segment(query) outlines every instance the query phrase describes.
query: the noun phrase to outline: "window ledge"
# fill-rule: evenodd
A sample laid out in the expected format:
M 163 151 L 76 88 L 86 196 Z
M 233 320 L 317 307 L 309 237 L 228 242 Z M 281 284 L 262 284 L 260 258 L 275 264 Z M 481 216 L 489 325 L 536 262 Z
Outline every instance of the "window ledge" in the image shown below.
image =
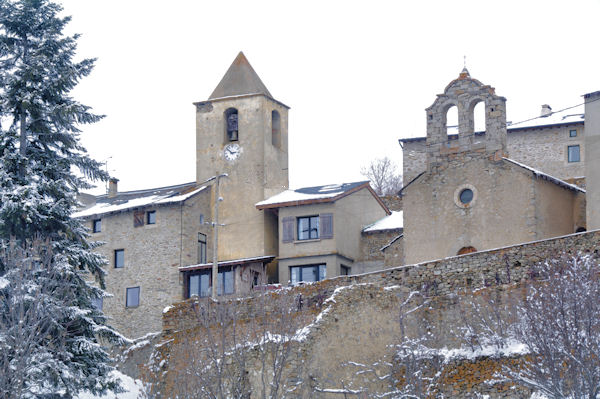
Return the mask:
M 303 243 L 318 242 L 322 240 L 319 238 L 318 239 L 314 239 L 300 240 L 296 240 L 292 242 L 295 244 L 301 244 Z

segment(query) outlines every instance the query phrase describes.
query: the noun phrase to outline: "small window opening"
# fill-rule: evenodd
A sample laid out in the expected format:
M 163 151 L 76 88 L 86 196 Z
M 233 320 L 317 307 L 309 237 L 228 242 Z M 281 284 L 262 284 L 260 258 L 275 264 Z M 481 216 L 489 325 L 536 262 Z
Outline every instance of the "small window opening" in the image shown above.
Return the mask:
M 198 233 L 198 263 L 201 264 L 205 264 L 207 261 L 207 242 L 206 235 L 202 233 Z
M 114 267 L 117 268 L 123 268 L 124 266 L 124 249 L 118 249 L 114 251 Z
M 462 190 L 460 194 L 459 195 L 460 202 L 465 205 L 469 203 L 473 200 L 473 197 L 474 195 L 472 190 L 467 188 L 467 189 Z
M 156 211 L 152 210 L 154 211 L 148 211 L 147 214 L 147 224 L 156 224 Z
M 273 110 L 272 113 L 272 145 L 278 148 L 280 148 L 281 144 L 281 124 L 280 115 L 277 110 Z
M 138 286 L 139 287 L 134 287 L 126 288 L 126 307 L 137 307 L 139 306 L 140 296 L 140 287 Z
M 238 141 L 239 137 L 238 126 L 238 113 L 237 109 L 233 108 L 229 108 L 225 113 L 225 121 L 226 127 L 227 141 Z
M 93 233 L 97 233 L 101 232 L 101 225 L 102 227 L 101 219 L 94 219 L 92 223 L 92 229 Z
M 577 137 L 577 130 L 570 130 L 569 135 L 571 137 Z

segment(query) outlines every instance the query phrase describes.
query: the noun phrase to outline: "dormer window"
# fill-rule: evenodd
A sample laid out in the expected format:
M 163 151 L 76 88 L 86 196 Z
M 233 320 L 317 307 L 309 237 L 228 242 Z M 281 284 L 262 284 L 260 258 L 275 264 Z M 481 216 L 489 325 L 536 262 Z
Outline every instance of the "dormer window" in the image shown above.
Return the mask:
M 238 141 L 238 113 L 237 109 L 233 108 L 229 108 L 225 113 L 226 137 L 227 141 L 231 142 L 232 141 Z

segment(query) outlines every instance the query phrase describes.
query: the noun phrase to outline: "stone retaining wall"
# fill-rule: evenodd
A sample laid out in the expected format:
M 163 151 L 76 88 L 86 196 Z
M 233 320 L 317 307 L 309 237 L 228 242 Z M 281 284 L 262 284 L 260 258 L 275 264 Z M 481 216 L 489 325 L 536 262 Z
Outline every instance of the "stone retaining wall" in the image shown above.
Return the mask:
M 486 293 L 497 292 L 504 298 L 510 297 L 531 278 L 532 266 L 561 254 L 597 253 L 600 242 L 600 231 L 593 231 L 444 259 L 353 276 L 342 276 L 315 283 L 286 288 L 269 293 L 274 298 L 281 296 L 292 296 L 299 312 L 308 317 L 309 332 L 304 339 L 292 343 L 302 367 L 290 366 L 290 370 L 305 370 L 306 375 L 293 376 L 299 381 L 321 389 L 333 389 L 361 387 L 372 393 L 385 389 L 379 379 L 356 380 L 355 363 L 374 364 L 390 354 L 390 345 L 398 344 L 400 308 L 408 292 L 419 291 L 423 294 L 413 302 L 428 300 L 427 306 L 405 318 L 405 335 L 416 337 L 424 336 L 425 331 L 435 331 L 434 337 L 427 345 L 432 348 L 458 348 L 462 339 L 455 329 L 465 312 L 461 306 L 462 298 L 472 302 L 480 301 Z M 484 394 L 494 398 L 529 398 L 530 392 L 526 389 L 505 383 L 487 384 L 502 362 L 519 362 L 519 358 L 492 358 L 482 357 L 474 359 L 455 358 L 444 361 L 441 385 L 447 398 L 473 398 L 475 394 Z M 176 352 L 177 338 L 197 328 L 196 301 L 208 300 L 203 298 L 190 300 L 176 304 L 163 315 L 163 340 L 166 344 L 157 349 L 156 362 L 164 365 L 158 370 L 158 375 L 169 375 L 169 355 Z M 278 309 L 263 298 L 238 299 L 241 310 L 238 317 L 250 320 L 256 316 L 276 318 Z M 299 398 L 339 398 L 339 394 L 312 391 L 297 394 Z M 250 370 L 258 370 L 261 366 L 248 364 Z M 371 397 L 366 393 L 354 397 Z

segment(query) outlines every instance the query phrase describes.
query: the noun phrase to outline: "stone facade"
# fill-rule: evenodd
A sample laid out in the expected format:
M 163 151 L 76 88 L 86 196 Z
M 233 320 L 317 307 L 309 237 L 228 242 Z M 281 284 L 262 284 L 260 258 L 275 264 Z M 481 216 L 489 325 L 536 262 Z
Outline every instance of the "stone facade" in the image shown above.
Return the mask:
M 438 96 L 433 105 L 426 110 L 428 122 L 426 149 L 426 170 L 403 188 L 405 262 L 410 264 L 464 253 L 572 233 L 585 227 L 585 217 L 581 216 L 583 190 L 506 158 L 506 118 L 504 105 L 505 99 L 494 94 L 494 89 L 470 77 L 464 70 L 458 78 L 450 83 L 443 94 Z M 481 100 L 486 104 L 486 135 L 478 136 L 473 133 L 473 106 Z M 459 108 L 459 131 L 457 140 L 448 140 L 446 132 L 446 112 L 453 104 Z
M 111 325 L 128 337 L 134 337 L 161 330 L 161 321 L 162 309 L 174 302 L 179 301 L 183 298 L 183 286 L 178 267 L 198 263 L 198 233 L 207 234 L 209 256 L 212 256 L 210 226 L 200 223 L 200 215 L 210 215 L 210 189 L 208 187 L 186 200 L 175 204 L 159 205 L 150 205 L 108 214 L 90 215 L 87 219 L 93 232 L 92 224 L 96 220 L 101 220 L 101 232 L 92 233 L 91 240 L 105 242 L 96 250 L 110 261 L 106 268 L 106 291 L 110 296 L 103 299 L 103 310 L 110 319 Z M 135 306 L 127 306 L 126 301 L 127 288 L 139 287 L 139 304 Z M 122 266 L 115 267 L 115 254 L 116 250 L 123 250 L 124 261 Z M 145 223 L 134 228 L 134 213 L 140 212 Z M 155 224 L 147 224 L 147 213 L 155 211 Z

